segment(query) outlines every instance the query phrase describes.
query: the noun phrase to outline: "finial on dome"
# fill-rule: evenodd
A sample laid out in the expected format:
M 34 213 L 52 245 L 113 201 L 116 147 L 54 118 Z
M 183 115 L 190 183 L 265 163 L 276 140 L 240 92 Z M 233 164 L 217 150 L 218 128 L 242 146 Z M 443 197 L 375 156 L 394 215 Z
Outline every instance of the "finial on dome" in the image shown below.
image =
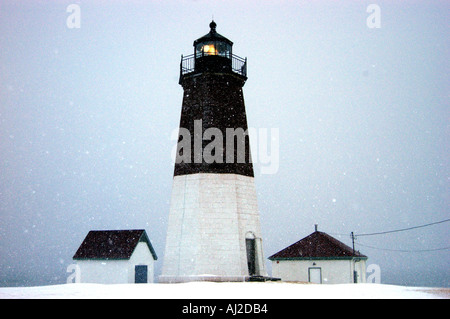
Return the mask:
M 210 24 L 211 32 L 216 32 L 216 29 L 217 25 L 214 21 L 213 19 L 212 22 Z

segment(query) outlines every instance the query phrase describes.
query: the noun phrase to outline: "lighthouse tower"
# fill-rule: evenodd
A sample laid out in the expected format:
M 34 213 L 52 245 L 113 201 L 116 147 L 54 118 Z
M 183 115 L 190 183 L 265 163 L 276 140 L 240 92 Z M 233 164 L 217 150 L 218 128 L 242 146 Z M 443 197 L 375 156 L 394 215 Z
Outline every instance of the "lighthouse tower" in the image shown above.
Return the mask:
M 163 267 L 159 282 L 222 281 L 245 281 L 254 278 L 267 276 L 264 263 L 260 224 L 250 150 L 246 114 L 242 89 L 247 79 L 247 60 L 234 55 L 232 51 L 233 43 L 215 31 L 217 24 L 213 21 L 210 25 L 210 32 L 194 42 L 194 54 L 182 57 L 180 68 L 180 83 L 184 91 L 169 218 L 167 237 Z

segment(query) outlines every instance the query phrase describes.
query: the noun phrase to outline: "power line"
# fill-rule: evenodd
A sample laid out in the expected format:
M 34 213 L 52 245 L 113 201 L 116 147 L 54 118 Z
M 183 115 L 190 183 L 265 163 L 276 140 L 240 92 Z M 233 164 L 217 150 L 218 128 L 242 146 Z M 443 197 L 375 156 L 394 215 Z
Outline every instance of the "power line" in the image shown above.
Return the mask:
M 353 232 L 351 232 L 350 236 L 352 243 L 353 254 L 355 254 L 355 240 L 359 237 L 371 236 L 380 235 L 405 231 L 421 228 L 428 227 L 434 225 L 445 223 L 450 221 L 450 219 L 446 219 L 440 221 L 426 224 L 417 226 L 399 229 L 388 231 L 374 233 L 360 234 L 356 234 Z M 358 245 L 369 248 L 388 251 L 399 252 L 427 252 L 438 251 L 449 250 L 450 247 L 446 247 L 434 249 L 414 250 L 389 249 L 383 248 L 379 248 L 371 246 L 357 243 Z M 337 235 L 341 236 L 346 234 L 339 234 L 335 233 L 332 235 Z
M 420 252 L 429 252 L 438 251 L 449 250 L 450 248 L 450 247 L 446 247 L 433 249 L 415 250 L 407 250 L 395 249 L 381 248 L 375 247 L 368 245 L 358 243 L 358 245 L 374 249 L 387 251 L 400 252 L 407 252 L 411 253 Z
M 389 231 L 379 232 L 375 233 L 361 234 L 355 234 L 355 237 L 372 236 L 376 235 L 380 235 L 398 232 L 406 231 L 410 230 L 415 229 L 426 227 L 438 224 L 445 223 L 450 221 L 450 219 L 445 219 L 447 220 L 444 220 L 436 222 L 423 225 L 406 228 Z

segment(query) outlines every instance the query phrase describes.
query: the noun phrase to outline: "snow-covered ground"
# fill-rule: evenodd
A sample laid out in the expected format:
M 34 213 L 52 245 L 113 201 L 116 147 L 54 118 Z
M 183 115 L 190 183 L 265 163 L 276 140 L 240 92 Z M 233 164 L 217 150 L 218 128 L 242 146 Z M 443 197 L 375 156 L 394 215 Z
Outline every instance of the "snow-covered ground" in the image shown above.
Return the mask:
M 33 299 L 94 299 L 98 298 L 107 299 L 126 299 L 131 298 L 144 299 L 380 299 L 448 299 L 450 295 L 450 289 L 409 287 L 377 284 L 358 284 L 324 285 L 271 282 L 261 283 L 228 283 L 194 282 L 182 284 L 149 284 L 137 285 L 133 284 L 115 285 L 83 284 L 70 284 L 51 286 L 7 288 L 0 288 L 0 299 L 16 299 L 20 298 Z

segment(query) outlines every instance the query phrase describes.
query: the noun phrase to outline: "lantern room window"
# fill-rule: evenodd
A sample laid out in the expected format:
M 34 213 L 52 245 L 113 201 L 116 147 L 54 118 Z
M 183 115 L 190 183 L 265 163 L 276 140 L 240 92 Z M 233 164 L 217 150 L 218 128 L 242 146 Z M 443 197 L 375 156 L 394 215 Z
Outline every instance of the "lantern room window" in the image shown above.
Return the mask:
M 200 58 L 201 57 L 214 55 L 221 56 L 229 58 L 231 58 L 232 48 L 230 44 L 224 42 L 214 41 L 207 41 L 209 42 L 204 42 L 196 44 L 196 58 Z

